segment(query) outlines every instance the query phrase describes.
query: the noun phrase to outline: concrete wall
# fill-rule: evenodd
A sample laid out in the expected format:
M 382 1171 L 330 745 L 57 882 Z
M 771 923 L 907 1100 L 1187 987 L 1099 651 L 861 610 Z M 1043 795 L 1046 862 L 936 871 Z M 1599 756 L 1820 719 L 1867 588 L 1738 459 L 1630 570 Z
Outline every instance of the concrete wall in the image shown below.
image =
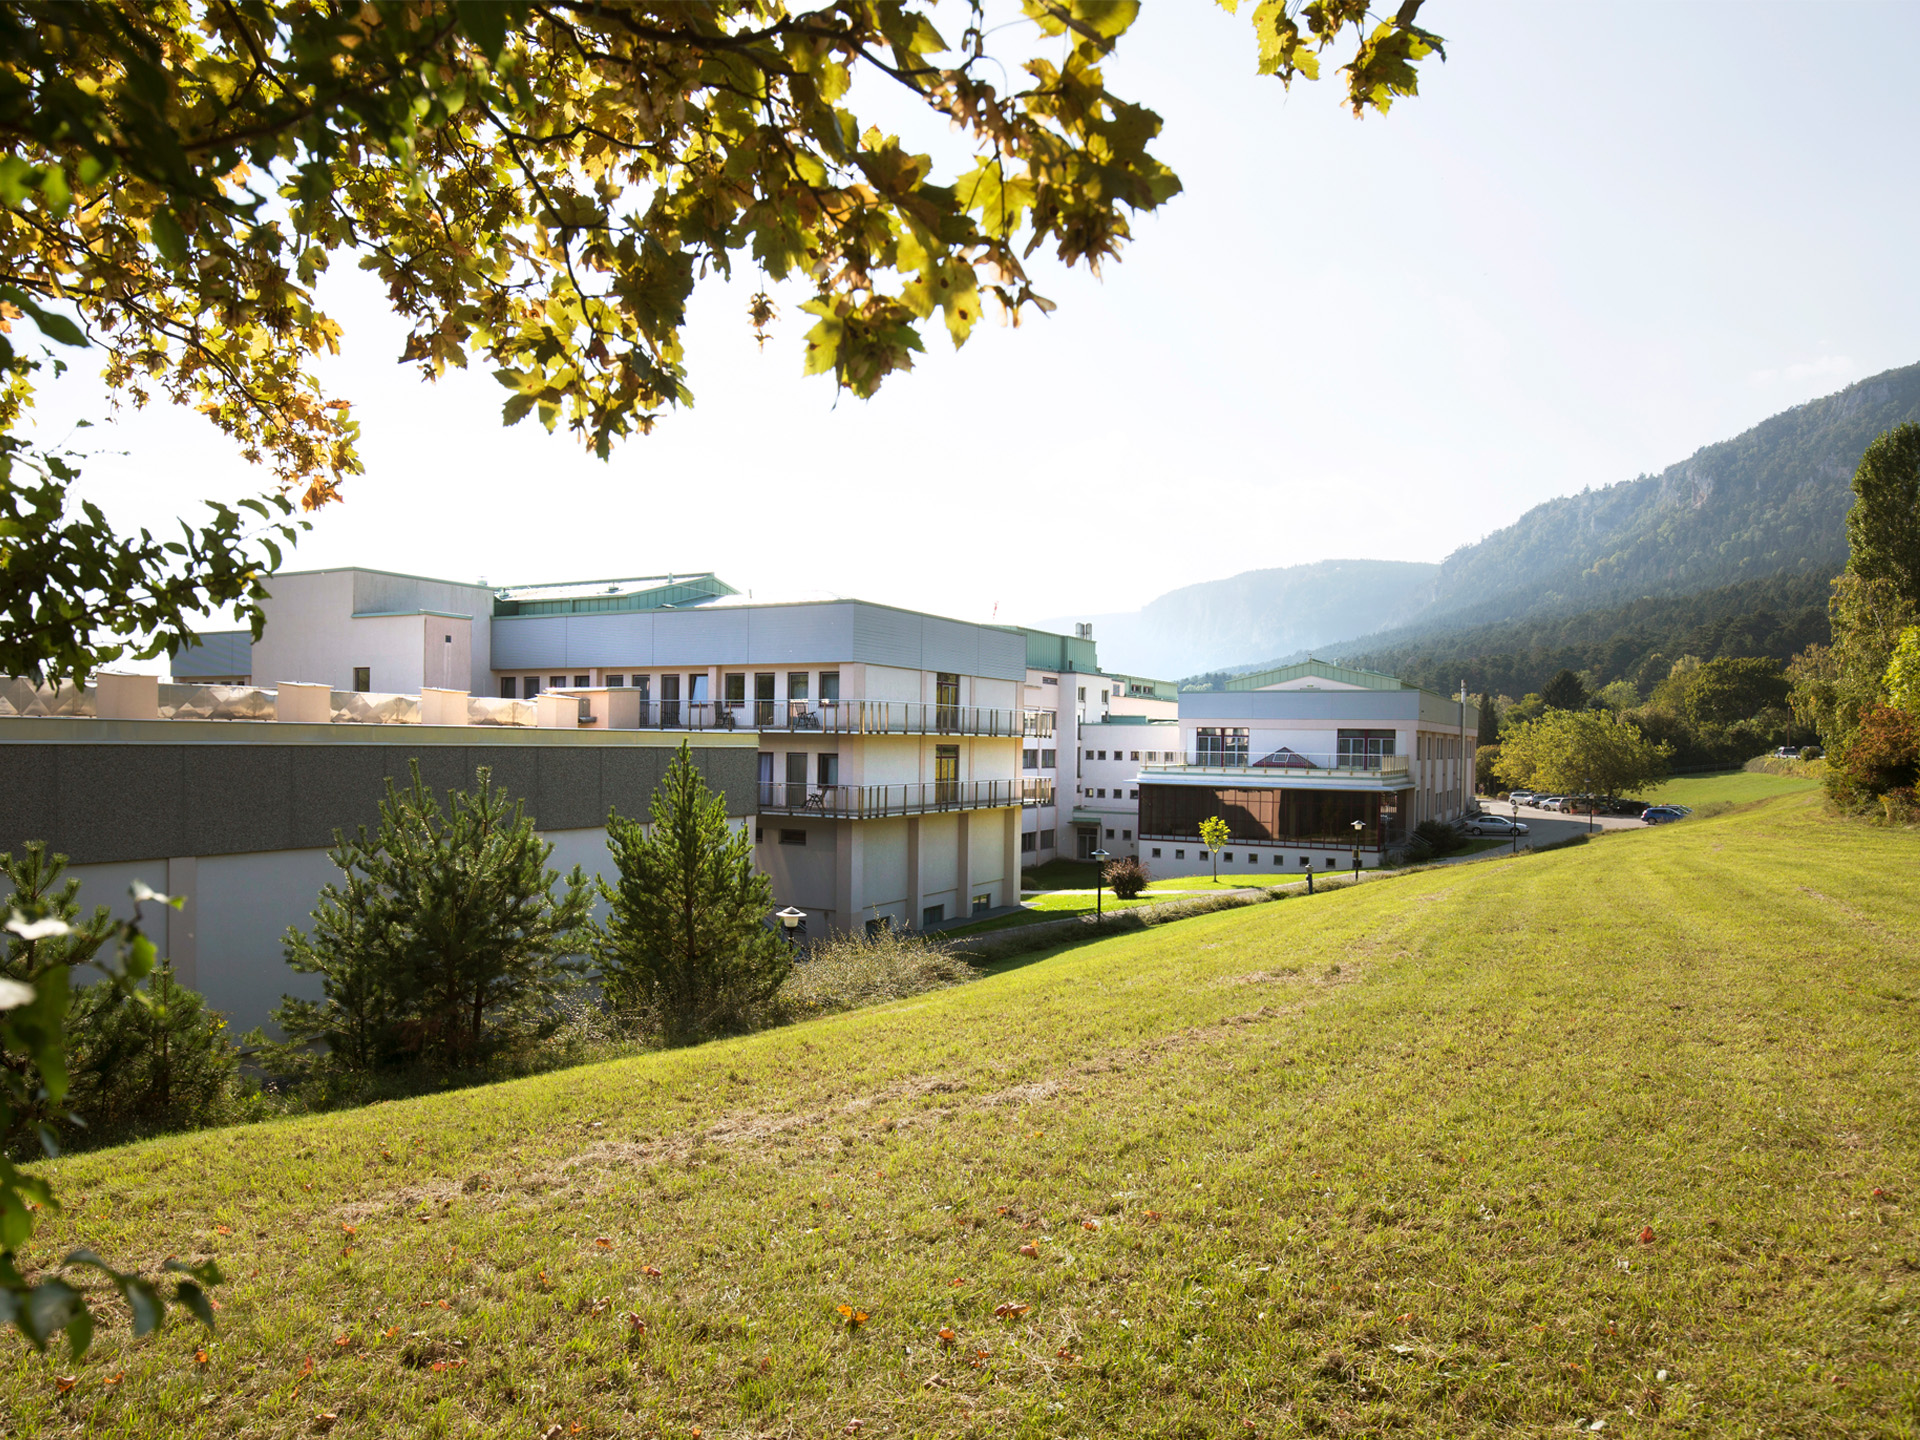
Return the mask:
M 369 667 L 371 690 L 387 693 L 417 693 L 422 683 L 492 695 L 490 650 L 492 591 L 482 587 L 361 569 L 277 573 L 268 580 L 271 596 L 263 605 L 267 624 L 251 651 L 253 683 L 268 686 L 283 680 L 323 682 L 336 689 L 352 689 L 354 667 Z M 446 668 L 444 635 L 454 635 L 455 659 L 450 673 Z

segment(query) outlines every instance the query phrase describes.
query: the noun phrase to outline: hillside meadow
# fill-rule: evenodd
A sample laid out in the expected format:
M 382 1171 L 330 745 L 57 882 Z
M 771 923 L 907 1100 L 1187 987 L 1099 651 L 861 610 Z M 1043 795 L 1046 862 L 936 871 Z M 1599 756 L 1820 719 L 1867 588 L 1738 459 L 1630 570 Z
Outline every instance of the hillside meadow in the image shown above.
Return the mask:
M 83 1363 L 5 1342 L 0 1397 L 8 1434 L 112 1436 L 1226 1436 L 1512 1434 L 1890 1436 L 1920 1431 L 1920 1062 L 1920 916 L 1915 837 L 1831 821 L 1812 795 L 1787 795 L 1723 814 L 1542 855 L 1492 859 L 1165 925 L 1050 954 L 918 999 L 730 1041 L 443 1096 L 79 1156 L 49 1166 L 69 1209 L 45 1226 L 28 1259 L 44 1264 L 79 1242 L 122 1260 L 215 1256 L 226 1270 L 217 1337 L 182 1323 L 135 1344 L 117 1310 Z

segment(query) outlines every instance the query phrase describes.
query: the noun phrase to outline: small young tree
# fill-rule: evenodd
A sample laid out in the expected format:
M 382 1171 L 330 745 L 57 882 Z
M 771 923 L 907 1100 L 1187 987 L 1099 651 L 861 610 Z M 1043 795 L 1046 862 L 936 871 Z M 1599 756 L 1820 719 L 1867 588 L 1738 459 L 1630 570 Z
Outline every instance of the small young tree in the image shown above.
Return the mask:
M 651 827 L 615 814 L 609 817 L 607 841 L 619 873 L 616 886 L 601 880 L 598 889 L 610 908 L 605 922 L 597 928 L 593 950 L 608 1003 L 623 1014 L 650 1016 L 670 1038 L 681 1039 L 745 1023 L 778 989 L 792 967 L 789 947 L 767 924 L 775 904 L 769 879 L 754 867 L 750 834 L 729 824 L 724 798 L 711 792 L 684 742 L 651 800 Z
M 272 1017 L 291 1041 L 326 1040 L 342 1064 L 355 1069 L 412 1056 L 449 1068 L 475 1065 L 549 1013 L 580 967 L 570 956 L 593 902 L 590 881 L 576 865 L 557 899 L 552 891 L 559 873 L 545 868 L 554 847 L 538 839 L 523 806 L 492 786 L 488 767 L 477 769 L 475 790 L 452 792 L 447 812 L 422 782 L 414 761 L 409 788 L 400 791 L 389 779 L 378 831 L 349 843 L 337 835 L 333 856 L 347 883 L 324 889 L 311 938 L 290 929 L 284 945 L 291 969 L 323 975 L 324 999 L 317 1003 L 287 998 Z
M 1540 698 L 1548 709 L 1573 711 L 1583 709 L 1588 699 L 1586 688 L 1577 674 L 1570 669 L 1563 668 L 1540 690 Z
M 1213 816 L 1201 821 L 1199 828 L 1201 840 L 1208 848 L 1213 863 L 1213 880 L 1217 885 L 1219 856 L 1220 849 L 1231 840 L 1231 831 L 1227 822 L 1219 816 Z

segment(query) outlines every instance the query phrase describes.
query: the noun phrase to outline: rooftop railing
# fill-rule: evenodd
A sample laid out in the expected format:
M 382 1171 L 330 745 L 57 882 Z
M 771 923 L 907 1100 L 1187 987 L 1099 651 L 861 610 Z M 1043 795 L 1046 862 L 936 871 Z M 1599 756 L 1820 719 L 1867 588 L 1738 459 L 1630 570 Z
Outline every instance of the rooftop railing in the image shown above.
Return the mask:
M 1024 778 L 1019 782 L 1022 807 L 1033 808 L 1055 805 L 1056 786 L 1054 780 L 1046 778 Z
M 837 819 L 864 819 L 1013 807 L 1022 804 L 1019 780 L 943 781 L 886 785 L 810 785 L 802 783 L 762 782 L 759 787 L 759 809 L 762 814 L 809 816 Z
M 1141 765 L 1143 779 L 1148 773 L 1176 770 L 1221 772 L 1272 777 L 1290 774 L 1387 775 L 1409 772 L 1409 756 L 1397 754 L 1325 753 L 1302 753 L 1285 746 L 1263 752 L 1257 747 L 1228 746 L 1186 752 L 1174 760 Z

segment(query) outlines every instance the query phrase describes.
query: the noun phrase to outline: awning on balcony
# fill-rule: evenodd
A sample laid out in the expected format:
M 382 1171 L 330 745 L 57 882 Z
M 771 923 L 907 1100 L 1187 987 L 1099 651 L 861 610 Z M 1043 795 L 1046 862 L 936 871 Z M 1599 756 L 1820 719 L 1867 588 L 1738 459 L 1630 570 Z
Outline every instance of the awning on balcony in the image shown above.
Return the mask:
M 1075 810 L 1071 815 L 1071 822 L 1076 825 L 1099 826 L 1104 823 L 1104 817 L 1098 813 Z

